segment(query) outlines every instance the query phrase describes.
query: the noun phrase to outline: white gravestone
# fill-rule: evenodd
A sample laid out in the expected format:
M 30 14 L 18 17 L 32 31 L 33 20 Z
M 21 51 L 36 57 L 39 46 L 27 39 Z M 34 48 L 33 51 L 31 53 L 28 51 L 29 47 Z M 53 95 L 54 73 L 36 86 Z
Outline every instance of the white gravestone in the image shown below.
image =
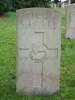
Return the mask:
M 71 4 L 67 6 L 66 7 L 67 19 L 67 24 L 66 37 L 67 38 L 75 39 L 75 4 Z
M 60 66 L 60 17 L 58 12 L 57 11 L 46 8 L 27 8 L 25 9 L 17 10 L 17 78 L 16 87 L 18 92 L 23 92 L 23 93 L 31 95 L 32 94 L 47 94 L 55 92 L 58 90 L 59 90 L 59 80 L 60 72 L 59 74 Z

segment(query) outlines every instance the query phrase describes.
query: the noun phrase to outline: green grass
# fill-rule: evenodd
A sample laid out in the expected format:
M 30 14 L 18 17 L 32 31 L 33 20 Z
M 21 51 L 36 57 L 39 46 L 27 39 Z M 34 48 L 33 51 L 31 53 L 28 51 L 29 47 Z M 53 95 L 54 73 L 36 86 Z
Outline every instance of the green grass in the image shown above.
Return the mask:
M 61 31 L 62 37 L 61 35 L 62 40 L 61 45 L 61 70 L 60 87 L 60 91 L 56 93 L 52 94 L 54 95 L 42 96 L 44 97 L 40 96 L 27 96 L 17 93 L 16 92 L 16 14 L 12 12 L 6 14 L 6 16 L 0 18 L 0 100 L 75 100 L 75 40 L 65 39 L 65 24 L 66 22 L 64 9 L 57 9 L 60 11 L 62 18 L 62 24 Z

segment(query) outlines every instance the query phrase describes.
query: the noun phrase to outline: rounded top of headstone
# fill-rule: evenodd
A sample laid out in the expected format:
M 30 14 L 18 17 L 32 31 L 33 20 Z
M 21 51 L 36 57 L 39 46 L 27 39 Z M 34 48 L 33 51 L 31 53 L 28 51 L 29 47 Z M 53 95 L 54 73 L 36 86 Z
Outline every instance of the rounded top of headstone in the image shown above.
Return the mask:
M 16 10 L 16 13 L 19 14 L 25 14 L 23 13 L 27 14 L 25 13 L 29 14 L 27 13 L 38 12 L 43 12 L 41 13 L 45 12 L 49 12 L 56 13 L 54 14 L 60 15 L 58 11 L 56 9 L 48 8 L 43 8 L 37 7 L 35 8 L 25 8 Z
M 49 8 L 45 8 L 37 7 L 35 8 L 25 8 L 16 10 L 16 12 L 21 12 L 25 11 L 23 12 L 30 11 L 50 11 L 48 12 L 53 11 L 57 13 L 59 12 L 55 9 Z

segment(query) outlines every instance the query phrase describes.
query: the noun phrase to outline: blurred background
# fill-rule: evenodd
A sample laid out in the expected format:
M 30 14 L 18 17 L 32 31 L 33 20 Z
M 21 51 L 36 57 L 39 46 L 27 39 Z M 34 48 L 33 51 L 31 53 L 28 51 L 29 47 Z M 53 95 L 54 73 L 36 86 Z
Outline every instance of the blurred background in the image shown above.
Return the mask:
M 5 13 L 3 12 L 12 11 L 16 11 L 14 10 L 24 8 L 37 7 L 47 7 L 45 8 L 54 7 L 64 7 L 64 4 L 65 6 L 68 2 L 73 3 L 75 3 L 75 0 L 0 0 L 0 15 L 3 15 Z

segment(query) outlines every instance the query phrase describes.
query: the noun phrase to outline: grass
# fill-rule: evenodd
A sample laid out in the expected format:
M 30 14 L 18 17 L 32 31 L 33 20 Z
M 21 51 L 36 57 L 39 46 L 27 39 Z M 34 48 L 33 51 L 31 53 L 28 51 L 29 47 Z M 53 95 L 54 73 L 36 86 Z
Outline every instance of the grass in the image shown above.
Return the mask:
M 16 92 L 16 18 L 15 16 L 16 14 L 12 12 L 7 13 L 6 16 L 0 18 L 0 100 L 75 100 L 75 40 L 65 39 L 65 14 L 64 9 L 57 9 L 60 11 L 62 18 L 62 22 L 61 33 L 62 37 L 61 35 L 62 40 L 61 45 L 61 70 L 60 87 L 60 91 L 56 93 L 52 94 L 54 95 L 42 96 L 27 96 L 17 93 Z

